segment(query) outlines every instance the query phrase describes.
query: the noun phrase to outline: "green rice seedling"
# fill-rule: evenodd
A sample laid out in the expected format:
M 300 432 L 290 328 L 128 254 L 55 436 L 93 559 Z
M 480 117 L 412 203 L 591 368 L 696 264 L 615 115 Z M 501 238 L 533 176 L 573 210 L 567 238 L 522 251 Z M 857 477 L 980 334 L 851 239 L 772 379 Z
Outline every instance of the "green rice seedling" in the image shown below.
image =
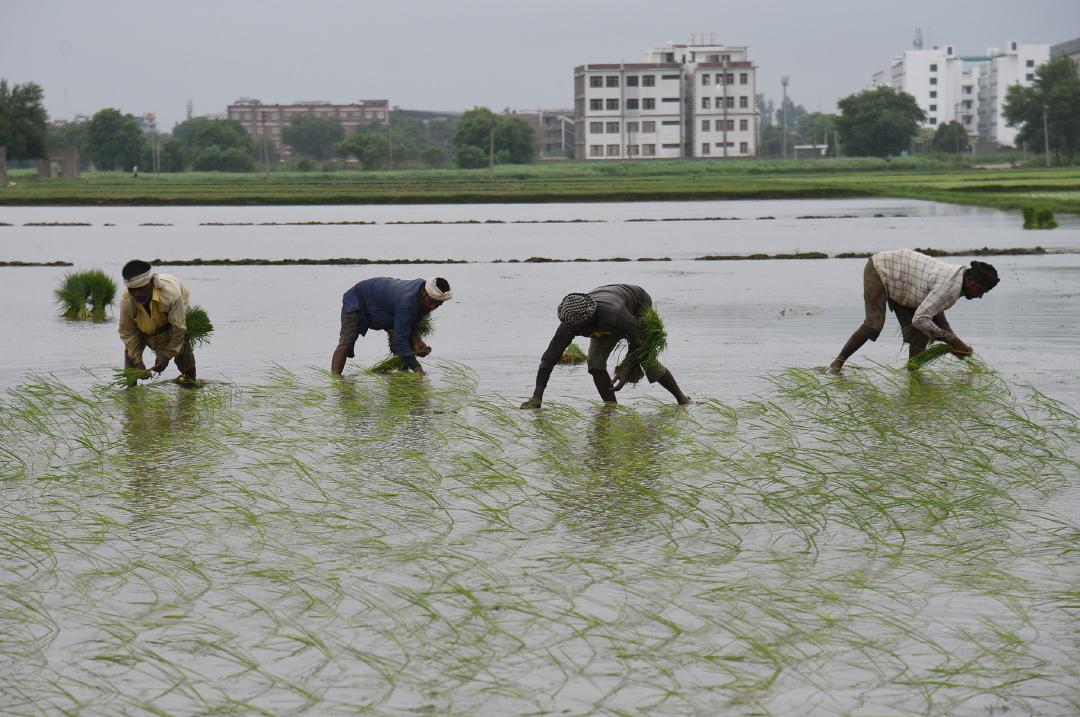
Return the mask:
M 1036 208 L 1031 206 L 1026 206 L 1022 207 L 1023 225 L 1025 229 L 1037 228 L 1035 217 Z
M 576 365 L 585 362 L 587 358 L 586 354 L 582 350 L 576 343 L 571 343 L 565 351 L 559 361 L 560 364 Z
M 629 372 L 626 379 L 628 383 L 637 383 L 645 375 L 642 366 L 654 363 L 666 348 L 667 344 L 666 332 L 662 320 L 654 307 L 648 307 L 640 319 L 641 330 L 639 347 L 636 351 L 628 353 L 616 368 L 616 373 L 625 372 L 630 363 Z
M 375 364 L 368 369 L 369 372 L 382 374 L 391 373 L 397 371 L 406 371 L 407 367 L 403 358 L 392 353 Z M 433 322 L 430 314 L 425 316 L 420 320 L 418 328 L 418 335 L 423 338 L 431 334 L 433 330 Z M 388 333 L 388 342 L 390 350 L 393 351 L 392 339 L 392 335 Z
M 123 369 L 118 369 L 113 372 L 113 379 L 112 386 L 129 388 L 137 385 L 138 380 L 148 378 L 147 369 L 127 368 Z
M 87 300 L 89 296 L 89 288 L 86 284 L 84 272 L 69 272 L 64 278 L 61 284 L 54 292 L 59 306 L 64 317 L 74 319 L 86 319 L 91 315 L 87 305 Z
M 83 273 L 84 280 L 88 295 L 91 308 L 90 315 L 94 319 L 104 320 L 106 309 L 114 303 L 117 293 L 117 286 L 113 279 L 100 269 L 93 269 Z
M 1035 220 L 1039 229 L 1051 229 L 1057 227 L 1057 223 L 1054 217 L 1053 211 L 1048 208 L 1044 207 L 1038 209 L 1035 213 Z
M 192 305 L 188 310 L 186 317 L 187 328 L 185 338 L 192 346 L 198 346 L 207 345 L 214 330 L 213 324 L 209 318 L 207 312 L 198 305 Z
M 920 369 L 929 363 L 939 358 L 952 352 L 951 348 L 948 344 L 942 343 L 934 343 L 915 356 L 910 358 L 907 365 L 908 370 L 916 370 Z

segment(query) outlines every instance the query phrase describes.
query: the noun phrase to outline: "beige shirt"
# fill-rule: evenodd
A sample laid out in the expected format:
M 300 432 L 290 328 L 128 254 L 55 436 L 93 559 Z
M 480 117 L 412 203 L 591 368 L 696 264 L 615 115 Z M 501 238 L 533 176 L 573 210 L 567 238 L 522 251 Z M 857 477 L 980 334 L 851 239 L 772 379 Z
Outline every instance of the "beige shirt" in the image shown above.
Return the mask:
M 152 343 L 158 354 L 165 358 L 173 358 L 181 351 L 186 333 L 186 317 L 189 300 L 189 291 L 174 277 L 167 274 L 155 274 L 154 287 L 149 305 L 138 304 L 126 290 L 121 299 L 119 313 L 119 331 L 129 357 L 135 360 L 141 360 L 143 348 L 148 344 L 147 338 L 157 338 Z
M 954 335 L 934 324 L 933 318 L 955 304 L 962 294 L 962 286 L 965 267 L 940 261 L 924 254 L 910 250 L 889 250 L 872 255 L 872 261 L 885 287 L 888 297 L 898 304 L 916 310 L 911 322 L 915 328 L 936 339 L 949 341 Z

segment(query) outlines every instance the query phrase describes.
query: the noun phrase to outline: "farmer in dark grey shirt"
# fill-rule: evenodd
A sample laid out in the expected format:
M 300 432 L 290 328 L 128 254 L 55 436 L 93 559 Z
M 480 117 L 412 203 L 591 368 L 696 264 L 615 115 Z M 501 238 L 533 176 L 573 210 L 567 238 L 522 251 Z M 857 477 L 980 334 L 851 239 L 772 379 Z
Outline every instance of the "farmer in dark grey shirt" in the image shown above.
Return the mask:
M 541 406 L 543 395 L 553 368 L 576 336 L 587 336 L 591 338 L 588 353 L 587 366 L 602 399 L 606 402 L 616 403 L 615 392 L 619 391 L 630 378 L 637 364 L 633 361 L 626 361 L 617 371 L 614 384 L 606 369 L 607 358 L 621 339 L 626 339 L 629 345 L 628 356 L 636 356 L 641 344 L 641 317 L 652 304 L 651 296 L 640 287 L 623 283 L 598 287 L 586 294 L 572 293 L 564 297 L 557 310 L 560 324 L 541 360 L 533 395 L 520 408 L 537 408 Z M 658 382 L 673 395 L 680 405 L 689 403 L 689 399 L 681 390 L 669 370 L 655 359 L 641 367 L 650 382 Z

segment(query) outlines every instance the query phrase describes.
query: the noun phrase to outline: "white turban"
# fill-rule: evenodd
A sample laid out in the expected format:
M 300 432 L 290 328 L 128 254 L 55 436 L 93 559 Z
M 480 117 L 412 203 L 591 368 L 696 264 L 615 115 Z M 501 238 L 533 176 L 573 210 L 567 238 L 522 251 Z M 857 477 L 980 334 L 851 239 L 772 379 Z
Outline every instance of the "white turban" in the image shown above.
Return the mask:
M 437 278 L 430 278 L 425 285 L 425 291 L 430 298 L 439 301 L 444 301 L 449 300 L 452 296 L 452 290 L 448 288 L 445 292 L 439 289 L 437 285 Z
M 156 274 L 152 269 L 124 281 L 126 287 L 130 289 L 143 287 L 149 283 L 155 278 Z

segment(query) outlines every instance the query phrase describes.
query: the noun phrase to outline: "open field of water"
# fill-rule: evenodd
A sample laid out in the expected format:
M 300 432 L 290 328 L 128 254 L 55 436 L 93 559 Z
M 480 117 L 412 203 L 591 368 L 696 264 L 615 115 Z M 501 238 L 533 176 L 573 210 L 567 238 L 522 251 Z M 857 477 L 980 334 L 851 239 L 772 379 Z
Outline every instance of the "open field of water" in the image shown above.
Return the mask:
M 991 258 L 1003 280 L 982 301 L 962 301 L 948 313 L 952 326 L 979 354 L 971 365 L 946 357 L 916 376 L 906 372 L 894 319 L 840 378 L 819 373 L 861 320 L 861 259 L 695 262 L 703 254 L 870 251 L 915 246 L 955 250 L 984 247 L 1080 248 L 1080 223 L 1066 216 L 1054 232 L 1025 232 L 1013 213 L 895 200 L 411 207 L 5 208 L 1 212 L 0 260 L 64 260 L 116 274 L 128 258 L 426 258 L 474 262 L 421 266 L 179 267 L 172 269 L 216 322 L 212 345 L 197 353 L 202 388 L 185 390 L 163 380 L 127 392 L 108 385 L 123 354 L 115 326 L 59 319 L 50 294 L 66 268 L 0 268 L 0 388 L 0 714 L 621 714 L 1073 715 L 1080 710 L 1080 258 L 1076 253 Z M 613 282 L 639 283 L 651 293 L 669 331 L 665 362 L 695 403 L 683 410 L 646 382 L 619 393 L 619 407 L 602 407 L 584 367 L 556 367 L 541 411 L 522 411 L 563 294 Z M 337 336 L 341 292 L 364 277 L 438 275 L 451 280 L 455 298 L 436 312 L 428 378 L 362 372 L 387 352 L 381 332 L 362 338 L 342 380 L 325 373 Z M 528 258 L 670 257 L 670 262 L 506 263 Z M 306 221 L 371 221 L 370 225 L 287 225 Z M 493 224 L 389 224 L 470 219 Z M 87 222 L 90 226 L 24 226 L 33 222 Z

